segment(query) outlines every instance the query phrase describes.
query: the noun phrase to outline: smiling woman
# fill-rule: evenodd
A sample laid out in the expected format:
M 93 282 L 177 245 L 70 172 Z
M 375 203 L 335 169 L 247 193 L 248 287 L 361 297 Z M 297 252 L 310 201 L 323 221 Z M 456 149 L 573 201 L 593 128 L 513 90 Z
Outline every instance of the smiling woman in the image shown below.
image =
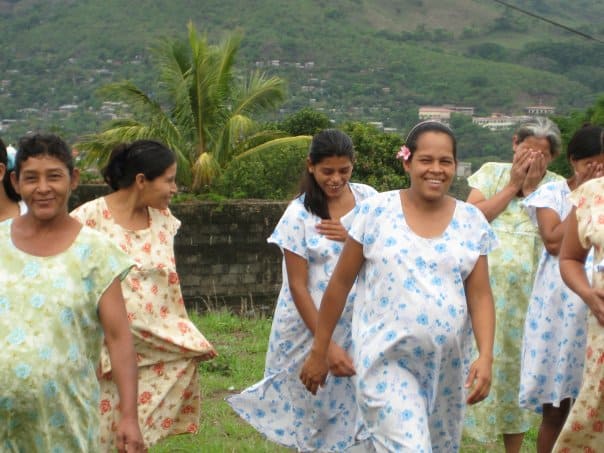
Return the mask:
M 409 134 L 406 145 L 398 155 L 410 177 L 410 189 L 385 192 L 368 199 L 355 208 L 349 235 L 322 299 L 316 323 L 314 340 L 299 377 L 307 389 L 319 396 L 330 383 L 330 350 L 333 334 L 340 325 L 340 317 L 349 310 L 350 299 L 354 299 L 351 330 L 354 345 L 355 397 L 359 412 L 359 423 L 367 430 L 358 436 L 369 445 L 361 445 L 367 451 L 459 451 L 464 407 L 484 399 L 489 392 L 494 322 L 494 309 L 488 281 L 486 255 L 496 243 L 493 233 L 483 215 L 476 208 L 446 195 L 455 172 L 456 142 L 451 129 L 440 123 L 430 121 L 418 124 Z M 481 355 L 470 365 L 470 321 Z M 358 274 L 356 292 L 348 294 Z
M 104 331 L 107 354 L 113 367 L 121 413 L 111 434 L 119 452 L 142 451 L 143 443 L 137 420 L 136 357 L 126 315 L 120 284 L 132 266 L 131 260 L 108 239 L 79 223 L 69 216 L 67 206 L 69 195 L 78 184 L 78 171 L 74 168 L 71 153 L 66 143 L 54 135 L 34 135 L 20 140 L 12 182 L 28 207 L 28 213 L 0 224 L 0 270 L 0 331 L 7 334 L 0 348 L 0 421 L 0 445 L 9 451 L 99 451 L 99 385 L 95 372 Z
M 350 330 L 354 289 L 329 347 L 330 369 L 333 376 L 317 399 L 308 394 L 298 378 L 298 370 L 305 356 L 309 352 L 315 330 L 319 302 L 348 234 L 354 206 L 377 192 L 367 185 L 350 182 L 354 160 L 352 140 L 341 131 L 330 129 L 320 132 L 313 137 L 306 164 L 300 195 L 290 203 L 268 241 L 279 246 L 283 254 L 283 282 L 276 306 L 265 363 L 264 379 L 239 394 L 228 397 L 228 402 L 241 417 L 274 442 L 301 451 L 341 451 L 358 442 L 359 428 L 354 392 L 354 369 L 352 365 Z
M 198 374 L 198 362 L 215 357 L 216 353 L 213 347 L 190 321 L 185 309 L 175 262 L 173 244 L 180 222 L 171 213 L 168 207 L 170 199 L 176 192 L 176 162 L 174 153 L 161 143 L 149 140 L 141 140 L 115 148 L 103 173 L 105 180 L 114 190 L 111 194 L 84 204 L 73 211 L 72 215 L 81 222 L 106 234 L 137 263 L 122 285 L 126 308 L 138 358 L 139 386 L 139 419 L 147 448 L 168 435 L 197 432 L 200 416 L 200 390 Z M 107 358 L 107 351 L 103 347 L 100 364 L 101 402 L 101 441 L 104 451 L 112 451 L 113 440 L 112 427 L 120 413 L 112 368 Z

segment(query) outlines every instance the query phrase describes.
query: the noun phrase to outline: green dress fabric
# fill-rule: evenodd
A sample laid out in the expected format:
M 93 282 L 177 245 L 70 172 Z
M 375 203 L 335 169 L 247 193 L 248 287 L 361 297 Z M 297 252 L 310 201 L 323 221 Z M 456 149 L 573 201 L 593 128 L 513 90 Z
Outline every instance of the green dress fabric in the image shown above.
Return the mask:
M 0 348 L 0 452 L 99 452 L 99 387 L 95 370 L 99 360 L 103 334 L 97 310 L 98 303 L 103 293 L 116 277 L 123 279 L 133 263 L 120 249 L 99 233 L 84 226 L 69 248 L 57 255 L 45 257 L 34 256 L 17 249 L 11 241 L 11 219 L 0 224 Z
M 527 213 L 521 205 L 523 198 L 517 197 L 510 202 L 505 210 L 490 223 L 499 241 L 499 246 L 488 255 L 490 281 L 495 304 L 496 322 L 492 384 L 489 396 L 482 402 L 467 408 L 465 423 L 465 433 L 482 442 L 493 442 L 502 434 L 522 433 L 535 425 L 538 419 L 533 412 L 520 408 L 518 403 L 523 330 L 526 313 L 534 279 L 543 245 L 537 227 L 533 225 Z M 477 189 L 488 199 L 503 189 L 509 182 L 511 163 L 487 163 L 467 179 L 470 187 Z M 548 171 L 539 185 L 564 179 L 560 176 Z

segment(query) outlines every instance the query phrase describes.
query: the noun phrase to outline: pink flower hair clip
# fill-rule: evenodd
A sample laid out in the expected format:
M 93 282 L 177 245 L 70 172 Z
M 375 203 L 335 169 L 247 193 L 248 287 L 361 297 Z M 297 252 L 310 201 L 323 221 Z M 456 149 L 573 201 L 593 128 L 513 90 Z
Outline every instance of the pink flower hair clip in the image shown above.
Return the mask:
M 397 153 L 396 156 L 397 159 L 407 161 L 411 155 L 411 151 L 410 150 L 407 146 L 403 145 Z

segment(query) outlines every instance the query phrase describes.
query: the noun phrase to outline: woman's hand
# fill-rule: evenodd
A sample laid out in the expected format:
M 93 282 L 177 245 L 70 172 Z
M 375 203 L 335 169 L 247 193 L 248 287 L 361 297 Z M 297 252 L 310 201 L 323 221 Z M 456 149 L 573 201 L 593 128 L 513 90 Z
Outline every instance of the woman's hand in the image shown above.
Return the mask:
M 334 376 L 343 377 L 348 377 L 352 376 L 356 373 L 354 367 L 351 357 L 347 354 L 345 350 L 335 343 L 331 341 L 327 354 L 327 363 L 330 371 Z
M 600 324 L 600 325 L 604 326 L 604 289 L 591 288 L 587 294 L 583 298 L 584 302 L 588 305 L 590 309 Z
M 530 163 L 522 187 L 522 194 L 526 197 L 535 191 L 545 174 L 547 166 L 546 160 L 542 153 L 538 151 L 531 151 Z
M 300 373 L 300 378 L 305 387 L 314 395 L 316 395 L 318 388 L 324 386 L 328 371 L 328 367 L 327 358 L 312 349 L 311 350 L 302 367 Z
M 509 184 L 516 189 L 518 193 L 523 187 L 531 161 L 532 153 L 527 148 L 520 145 L 514 153 L 513 157 L 512 166 L 510 172 L 510 179 Z
M 598 178 L 604 175 L 604 165 L 600 163 L 590 162 L 586 167 L 583 172 L 576 172 L 575 175 L 576 187 L 578 187 L 585 182 L 591 179 Z
M 346 230 L 339 221 L 335 220 L 328 219 L 324 219 L 316 225 L 317 231 L 328 239 L 341 242 L 345 242 L 348 235 Z
M 471 391 L 467 398 L 467 404 L 474 404 L 480 402 L 488 396 L 490 390 L 492 375 L 492 357 L 479 356 L 472 364 L 465 385 L 466 388 L 471 388 Z
M 139 427 L 138 420 L 135 418 L 122 417 L 117 426 L 116 439 L 116 447 L 119 453 L 146 452 L 142 435 Z

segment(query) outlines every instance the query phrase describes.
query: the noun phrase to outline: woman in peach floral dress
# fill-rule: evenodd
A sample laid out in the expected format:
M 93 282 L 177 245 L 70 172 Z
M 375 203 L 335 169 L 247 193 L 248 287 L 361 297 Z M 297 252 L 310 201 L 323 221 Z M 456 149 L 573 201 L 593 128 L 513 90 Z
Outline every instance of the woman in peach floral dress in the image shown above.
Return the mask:
M 115 192 L 77 207 L 71 214 L 81 222 L 106 234 L 138 264 L 121 284 L 137 354 L 139 381 L 138 410 L 139 420 L 146 446 L 150 447 L 167 435 L 197 432 L 200 413 L 200 388 L 198 374 L 198 362 L 216 357 L 214 348 L 187 317 L 175 264 L 173 241 L 181 222 L 168 209 L 169 201 L 176 192 L 176 161 L 173 152 L 160 143 L 148 140 L 140 140 L 127 145 L 122 145 L 113 150 L 108 165 L 103 171 L 104 179 Z M 108 452 L 113 448 L 113 433 L 119 414 L 117 394 L 106 349 L 101 354 L 100 372 L 101 394 L 101 443 Z
M 604 176 L 585 183 L 570 195 L 570 199 L 576 207 L 570 215 L 560 254 L 560 268 L 562 277 L 566 284 L 581 297 L 590 309 L 588 321 L 588 334 L 584 374 L 581 389 L 555 445 L 553 451 L 560 453 L 598 453 L 603 451 L 604 441 Z M 594 247 L 594 258 L 593 287 L 589 282 L 584 267 L 584 262 L 589 250 Z M 601 149 L 604 153 L 604 129 L 600 128 L 599 141 Z

